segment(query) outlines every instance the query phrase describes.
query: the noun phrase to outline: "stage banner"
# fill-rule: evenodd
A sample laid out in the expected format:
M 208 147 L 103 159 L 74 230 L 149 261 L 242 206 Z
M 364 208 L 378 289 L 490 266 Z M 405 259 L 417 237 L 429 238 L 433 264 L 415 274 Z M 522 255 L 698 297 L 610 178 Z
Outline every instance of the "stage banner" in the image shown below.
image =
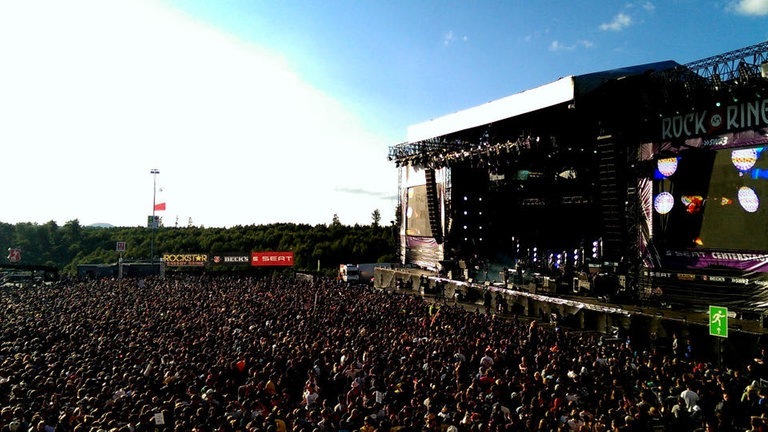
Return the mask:
M 293 252 L 251 252 L 251 266 L 278 266 L 289 267 L 294 265 L 294 256 Z
M 223 265 L 249 265 L 251 261 L 251 257 L 249 255 L 241 254 L 227 254 L 225 255 L 211 255 L 211 261 L 212 265 L 216 266 Z
M 167 253 L 162 256 L 165 266 L 178 267 L 188 267 L 192 266 L 195 267 L 204 266 L 208 261 L 208 257 L 206 254 L 190 253 L 175 254 Z
M 744 272 L 758 272 L 763 273 L 768 272 L 768 254 L 743 253 L 733 252 L 684 251 L 668 251 L 662 258 L 662 264 L 663 268 L 676 269 L 707 269 L 709 268 L 738 270 Z
M 764 98 L 739 102 L 712 110 L 704 110 L 693 112 L 689 112 L 661 118 L 661 132 L 660 136 L 662 141 L 689 140 L 699 137 L 718 135 L 725 136 L 733 134 L 729 141 L 737 141 L 741 138 L 765 138 L 759 136 L 762 131 L 757 134 L 753 135 L 747 129 L 758 130 L 768 127 L 768 98 Z M 722 141 L 718 140 L 708 143 L 706 138 L 701 146 L 727 145 L 729 140 Z M 694 144 L 692 141 L 686 144 Z

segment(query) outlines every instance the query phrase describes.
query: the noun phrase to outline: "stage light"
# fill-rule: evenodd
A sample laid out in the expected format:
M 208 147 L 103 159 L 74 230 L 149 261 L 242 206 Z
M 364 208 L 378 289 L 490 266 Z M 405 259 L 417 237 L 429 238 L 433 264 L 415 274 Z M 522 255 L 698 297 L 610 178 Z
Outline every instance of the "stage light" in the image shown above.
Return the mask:
M 738 200 L 740 204 L 745 211 L 752 213 L 756 212 L 759 208 L 759 199 L 757 195 L 754 190 L 746 186 L 742 186 L 738 191 Z
M 734 166 L 741 172 L 747 171 L 754 166 L 757 160 L 758 156 L 758 149 L 754 148 L 748 149 L 741 149 L 733 150 L 731 154 L 731 159 Z
M 664 215 L 670 212 L 674 206 L 674 199 L 673 195 L 668 192 L 663 192 L 658 194 L 654 200 L 654 209 L 660 214 Z
M 678 157 L 672 157 L 670 158 L 657 159 L 657 168 L 661 174 L 667 177 L 671 176 L 676 172 L 678 165 Z

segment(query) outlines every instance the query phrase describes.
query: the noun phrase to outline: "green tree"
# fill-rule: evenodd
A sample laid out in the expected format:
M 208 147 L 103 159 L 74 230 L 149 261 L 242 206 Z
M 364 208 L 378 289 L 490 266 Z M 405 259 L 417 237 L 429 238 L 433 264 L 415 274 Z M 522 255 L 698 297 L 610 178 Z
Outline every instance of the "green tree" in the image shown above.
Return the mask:
M 398 249 L 395 226 L 360 225 L 344 226 L 338 219 L 338 215 L 334 215 L 334 225 L 320 224 L 316 225 L 284 223 L 279 224 L 238 226 L 230 228 L 176 227 L 165 227 L 155 231 L 155 259 L 164 252 L 173 253 L 248 253 L 252 251 L 293 251 L 295 258 L 294 269 L 316 271 L 318 259 L 326 272 L 335 273 L 340 262 L 393 262 Z M 140 226 L 105 228 L 83 227 L 76 218 L 59 227 L 54 221 L 43 224 L 21 223 L 14 225 L 0 223 L 0 253 L 11 247 L 22 248 L 22 259 L 25 264 L 43 264 L 57 266 L 63 273 L 74 274 L 78 264 L 103 264 L 116 262 L 115 242 L 124 241 L 128 245 L 124 256 L 125 260 L 149 260 L 152 230 Z

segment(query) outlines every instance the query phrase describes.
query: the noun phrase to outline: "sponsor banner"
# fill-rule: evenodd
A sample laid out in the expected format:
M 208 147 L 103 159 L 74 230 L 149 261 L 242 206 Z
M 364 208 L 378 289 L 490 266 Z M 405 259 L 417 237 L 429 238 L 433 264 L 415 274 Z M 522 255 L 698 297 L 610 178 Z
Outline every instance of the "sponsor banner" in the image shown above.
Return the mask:
M 650 276 L 655 278 L 672 279 L 683 281 L 699 281 L 717 283 L 739 284 L 744 285 L 751 284 L 751 279 L 743 277 L 725 276 L 709 275 L 701 274 L 681 273 L 666 271 L 651 271 L 649 272 L 644 272 L 645 276 Z
M 251 252 L 251 266 L 284 266 L 289 267 L 294 265 L 294 256 L 293 252 Z
M 206 254 L 190 253 L 183 253 L 177 254 L 167 253 L 162 256 L 163 261 L 166 266 L 182 267 L 183 266 L 204 266 L 208 261 L 208 257 Z
M 768 127 L 763 127 L 745 131 L 685 139 L 683 146 L 677 141 L 666 141 L 659 143 L 657 147 L 654 151 L 656 154 L 663 153 L 678 154 L 682 149 L 698 148 L 716 150 L 751 146 L 764 145 L 768 142 Z M 646 155 L 645 159 L 649 159 Z
M 219 265 L 249 265 L 251 261 L 251 257 L 249 255 L 239 254 L 229 254 L 225 255 L 211 255 L 210 261 L 214 266 Z
M 662 268 L 691 269 L 705 269 L 710 268 L 739 270 L 745 272 L 768 272 L 768 254 L 764 253 L 723 252 L 705 251 L 683 251 L 669 250 L 662 258 Z

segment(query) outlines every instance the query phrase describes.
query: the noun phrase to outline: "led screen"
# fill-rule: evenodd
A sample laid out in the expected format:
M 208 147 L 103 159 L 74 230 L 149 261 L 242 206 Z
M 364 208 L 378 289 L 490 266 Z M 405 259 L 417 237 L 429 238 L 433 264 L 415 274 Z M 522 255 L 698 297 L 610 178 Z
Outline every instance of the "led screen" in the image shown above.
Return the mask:
M 653 223 L 654 243 L 662 249 L 689 250 L 693 249 L 747 251 L 763 252 L 768 250 L 768 154 L 762 146 L 736 149 L 694 149 L 681 152 L 676 159 L 676 170 L 670 170 L 671 161 L 668 157 L 659 166 L 665 169 L 663 173 L 657 168 L 654 178 L 654 200 Z
M 429 220 L 427 201 L 426 185 L 411 187 L 407 189 L 406 225 L 406 235 L 413 236 L 432 236 Z

